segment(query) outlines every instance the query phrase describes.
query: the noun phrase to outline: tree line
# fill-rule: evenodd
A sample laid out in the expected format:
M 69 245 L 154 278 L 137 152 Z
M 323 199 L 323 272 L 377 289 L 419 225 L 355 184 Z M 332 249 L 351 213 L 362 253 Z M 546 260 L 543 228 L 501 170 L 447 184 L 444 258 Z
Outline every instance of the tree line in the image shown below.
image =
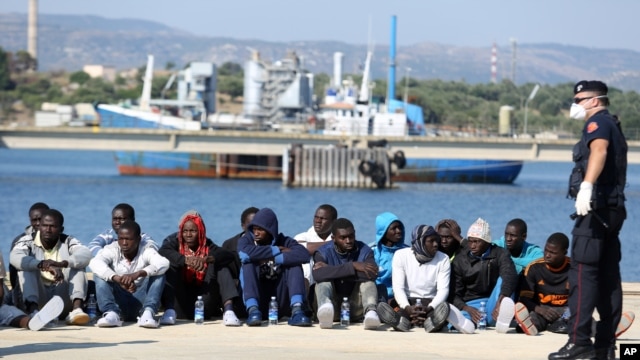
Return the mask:
M 569 119 L 568 112 L 571 104 L 573 83 L 565 83 L 553 85 L 542 84 L 535 97 L 526 102 L 535 84 L 531 83 L 517 85 L 506 79 L 499 83 L 471 84 L 461 81 L 426 80 L 411 78 L 398 81 L 396 93 L 401 100 L 406 90 L 408 102 L 421 106 L 427 127 L 446 129 L 484 129 L 491 133 L 497 133 L 500 107 L 506 105 L 513 106 L 512 134 L 522 134 L 524 130 L 524 118 L 527 117 L 527 133 L 532 134 L 543 132 L 563 133 L 578 136 L 583 122 Z M 119 74 L 113 82 L 98 78 L 92 78 L 82 71 L 68 73 L 64 71 L 30 72 L 35 62 L 26 51 L 6 52 L 0 47 L 0 121 L 11 119 L 15 103 L 20 103 L 31 112 L 38 110 L 44 102 L 65 104 L 88 103 L 115 103 L 139 98 L 142 90 L 142 76 L 147 65 L 140 66 L 136 76 L 128 77 Z M 610 87 L 609 96 L 611 103 L 610 110 L 620 117 L 626 136 L 632 140 L 640 140 L 640 95 L 634 91 L 623 91 Z M 218 67 L 218 92 L 226 95 L 233 101 L 242 101 L 244 69 L 240 64 L 228 62 Z M 176 94 L 175 85 L 170 89 L 163 91 L 176 64 L 167 63 L 163 71 L 157 71 L 154 75 L 152 86 L 152 98 L 174 98 Z M 329 74 L 322 73 L 314 76 L 314 94 L 320 103 L 330 79 Z M 373 97 L 383 100 L 387 90 L 387 80 L 375 79 L 373 86 Z M 350 75 L 357 85 L 361 82 L 361 75 Z

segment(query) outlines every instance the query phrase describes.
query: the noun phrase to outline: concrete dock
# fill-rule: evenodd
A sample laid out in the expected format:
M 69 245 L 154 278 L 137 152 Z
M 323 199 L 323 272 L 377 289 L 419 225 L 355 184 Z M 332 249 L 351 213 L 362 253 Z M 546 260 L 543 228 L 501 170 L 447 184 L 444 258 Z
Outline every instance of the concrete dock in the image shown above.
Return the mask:
M 442 359 L 546 359 L 549 353 L 557 350 L 566 343 L 568 336 L 546 332 L 534 337 L 516 333 L 514 329 L 505 334 L 499 334 L 491 329 L 471 335 L 452 333 L 427 333 L 419 328 L 407 333 L 397 332 L 389 328 L 383 327 L 376 331 L 365 330 L 361 324 L 356 324 L 344 329 L 335 324 L 333 329 L 320 329 L 317 324 L 309 328 L 300 328 L 289 326 L 284 321 L 278 326 L 246 327 L 225 327 L 219 318 L 199 326 L 187 321 L 179 321 L 175 326 L 163 326 L 157 329 L 140 328 L 134 323 L 126 323 L 122 328 L 101 328 L 85 326 L 61 326 L 36 332 L 22 329 L 0 328 L 0 356 L 4 359 L 122 359 L 185 359 L 194 358 L 243 359 Z M 624 311 L 632 311 L 640 316 L 640 283 L 624 283 Z M 640 344 L 640 325 L 638 320 L 618 340 L 619 344 Z

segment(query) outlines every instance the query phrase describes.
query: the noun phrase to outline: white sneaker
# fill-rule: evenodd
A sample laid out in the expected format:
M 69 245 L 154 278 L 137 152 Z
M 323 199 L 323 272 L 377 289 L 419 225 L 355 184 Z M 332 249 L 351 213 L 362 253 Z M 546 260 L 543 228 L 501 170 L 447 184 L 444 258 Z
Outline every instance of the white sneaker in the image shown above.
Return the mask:
M 511 322 L 514 317 L 515 313 L 515 305 L 512 299 L 508 297 L 506 297 L 501 300 L 498 317 L 496 320 L 495 330 L 499 333 L 507 333 Z
M 458 308 L 456 306 L 449 304 L 450 310 L 449 315 L 447 319 L 451 325 L 453 325 L 455 329 L 464 334 L 473 334 L 475 330 L 475 326 L 469 319 L 465 318 Z
M 176 313 L 174 309 L 166 309 L 163 314 L 159 322 L 161 326 L 162 325 L 174 325 L 176 322 Z
M 65 320 L 67 325 L 83 325 L 87 324 L 90 320 L 89 315 L 84 312 L 81 308 L 77 308 L 75 309 L 69 313 Z
M 151 311 L 147 309 L 148 310 L 144 310 L 143 314 L 139 317 L 138 318 L 138 326 L 146 328 L 156 328 L 159 326 L 157 321 L 155 320 L 152 312 Z
M 319 322 L 320 328 L 325 329 L 331 329 L 333 325 L 334 315 L 334 308 L 332 303 L 325 303 L 318 308 L 317 315 Z
M 240 320 L 237 317 L 234 311 L 232 310 L 228 310 L 224 312 L 223 317 L 223 322 L 225 326 L 240 326 L 241 324 Z
M 53 296 L 39 311 L 32 312 L 30 322 L 29 320 L 28 326 L 30 330 L 37 331 L 41 329 L 50 322 L 57 319 L 62 312 L 64 308 L 64 302 L 61 297 L 57 296 Z
M 120 321 L 119 315 L 116 313 L 112 311 L 108 311 L 104 313 L 102 318 L 98 319 L 97 324 L 98 327 L 118 327 L 122 326 L 122 321 Z
M 372 310 L 369 310 L 365 315 L 364 320 L 364 324 L 365 330 L 373 330 L 378 328 L 381 324 L 381 322 L 376 311 Z

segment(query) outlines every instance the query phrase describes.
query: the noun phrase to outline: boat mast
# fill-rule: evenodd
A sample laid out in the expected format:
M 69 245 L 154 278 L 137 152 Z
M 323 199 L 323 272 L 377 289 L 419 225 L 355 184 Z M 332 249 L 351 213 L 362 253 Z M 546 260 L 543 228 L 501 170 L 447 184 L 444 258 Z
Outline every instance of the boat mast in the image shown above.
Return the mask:
M 363 71 L 363 75 L 358 100 L 361 103 L 368 103 L 370 96 L 370 66 L 372 59 L 373 52 L 372 27 L 372 20 L 370 15 L 369 19 L 368 40 L 368 49 Z
M 154 55 L 148 55 L 148 59 L 145 74 L 142 93 L 140 101 L 140 109 L 144 111 L 150 110 L 151 91 L 153 76 Z

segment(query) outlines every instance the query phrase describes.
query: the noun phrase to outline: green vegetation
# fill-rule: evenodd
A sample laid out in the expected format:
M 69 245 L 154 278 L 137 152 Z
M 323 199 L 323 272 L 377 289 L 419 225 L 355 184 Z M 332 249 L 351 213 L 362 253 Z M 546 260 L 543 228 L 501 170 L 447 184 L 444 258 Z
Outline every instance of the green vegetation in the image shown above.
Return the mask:
M 99 78 L 92 78 L 81 70 L 70 74 L 63 72 L 38 73 L 27 71 L 34 63 L 27 52 L 7 53 L 0 48 L 0 123 L 7 119 L 11 120 L 18 104 L 31 113 L 39 109 L 44 102 L 71 104 L 83 102 L 98 103 L 114 103 L 139 97 L 142 89 L 142 75 L 119 75 L 113 83 Z M 409 102 L 423 107 L 426 126 L 454 131 L 479 129 L 497 134 L 499 110 L 502 105 L 513 106 L 513 133 L 520 134 L 524 131 L 525 103 L 535 84 L 515 85 L 509 81 L 493 84 L 469 84 L 462 82 L 435 80 L 419 80 L 412 78 L 406 80 Z M 527 115 L 527 133 L 534 134 L 547 131 L 579 135 L 583 122 L 568 119 L 568 112 L 572 96 L 572 83 L 553 85 L 543 85 L 533 100 L 529 101 Z M 627 136 L 631 140 L 640 140 L 640 95 L 634 91 L 625 92 L 615 89 L 610 89 L 611 111 L 619 115 Z M 227 95 L 233 101 L 239 101 L 243 93 L 243 68 L 239 64 L 228 62 L 218 67 L 218 92 Z M 164 71 L 154 76 L 152 88 L 152 98 L 174 98 L 176 94 L 175 84 L 168 90 L 164 90 L 175 64 L 167 63 Z M 329 75 L 322 73 L 314 77 L 314 95 L 321 100 L 326 87 L 330 81 Z M 385 97 L 387 88 L 386 79 L 377 79 L 373 88 L 373 97 Z M 405 90 L 405 79 L 399 79 L 396 92 L 401 99 Z M 356 84 L 360 82 L 362 76 L 352 75 Z M 138 68 L 138 74 L 144 74 L 145 66 Z

